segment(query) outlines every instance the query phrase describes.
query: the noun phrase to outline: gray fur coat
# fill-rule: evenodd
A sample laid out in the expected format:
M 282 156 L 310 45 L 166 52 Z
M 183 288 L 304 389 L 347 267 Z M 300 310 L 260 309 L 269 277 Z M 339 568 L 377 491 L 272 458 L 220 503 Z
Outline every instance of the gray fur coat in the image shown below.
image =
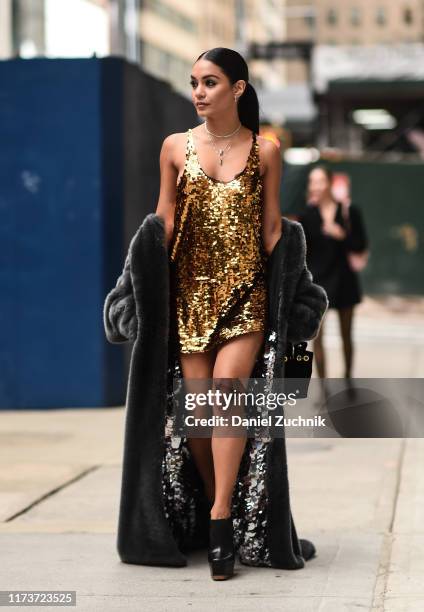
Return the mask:
M 133 342 L 127 388 L 123 462 L 117 546 L 120 559 L 126 563 L 173 566 L 186 566 L 188 551 L 207 546 L 208 526 L 208 509 L 200 476 L 197 471 L 185 437 L 174 437 L 167 426 L 172 416 L 174 379 L 181 376 L 176 341 L 175 323 L 171 315 L 169 264 L 163 219 L 152 212 L 146 216 L 131 241 L 121 277 L 105 299 L 103 317 L 107 340 L 112 343 Z M 248 438 L 233 496 L 232 509 L 236 548 L 240 562 L 248 565 L 292 569 L 300 569 L 316 552 L 312 541 L 298 538 L 290 506 L 285 438 Z M 284 376 L 284 357 L 288 341 L 296 343 L 314 338 L 329 304 L 324 289 L 315 284 L 306 265 L 306 241 L 301 223 L 282 217 L 282 234 L 267 262 L 269 309 L 269 325 L 263 350 L 252 372 L 252 377 L 280 378 Z

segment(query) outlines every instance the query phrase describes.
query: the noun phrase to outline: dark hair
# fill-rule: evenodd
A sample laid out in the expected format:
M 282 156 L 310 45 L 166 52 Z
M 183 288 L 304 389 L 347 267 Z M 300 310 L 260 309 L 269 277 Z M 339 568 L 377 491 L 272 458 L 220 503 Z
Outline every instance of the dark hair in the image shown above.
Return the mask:
M 226 74 L 232 84 L 241 79 L 246 81 L 246 86 L 244 91 L 238 100 L 238 113 L 240 121 L 243 125 L 258 134 L 259 132 L 259 104 L 257 95 L 255 89 L 249 81 L 249 73 L 247 64 L 243 57 L 236 51 L 229 48 L 219 47 L 215 47 L 200 54 L 196 61 L 203 59 L 210 61 L 220 67 L 222 71 Z
M 330 183 L 332 182 L 334 174 L 332 170 L 328 167 L 323 165 L 316 165 L 311 168 L 309 174 L 314 170 L 318 169 L 322 171 L 323 171 L 327 178 Z

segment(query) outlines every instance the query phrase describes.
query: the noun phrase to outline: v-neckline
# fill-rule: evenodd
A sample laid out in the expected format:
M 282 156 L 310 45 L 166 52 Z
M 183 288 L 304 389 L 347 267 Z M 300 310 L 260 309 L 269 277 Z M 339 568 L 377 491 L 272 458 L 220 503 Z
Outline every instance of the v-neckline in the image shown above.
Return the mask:
M 239 172 L 229 181 L 223 181 L 207 174 L 203 169 L 200 163 L 196 147 L 195 145 L 193 133 L 191 128 L 189 128 L 191 138 L 191 142 L 194 154 L 196 158 L 197 164 L 200 170 L 205 177 L 215 182 L 220 183 L 225 185 L 229 184 L 233 182 L 238 178 L 245 173 L 249 165 L 253 150 L 256 138 L 255 139 L 255 134 L 252 130 L 252 141 L 248 157 L 245 165 L 243 169 Z
M 341 205 L 340 202 L 336 201 L 336 206 L 334 215 L 332 219 L 333 224 L 335 222 L 339 214 L 339 210 Z M 320 208 L 319 206 L 316 206 L 319 218 L 320 218 L 321 222 L 321 224 L 324 220 L 324 219 L 321 213 Z

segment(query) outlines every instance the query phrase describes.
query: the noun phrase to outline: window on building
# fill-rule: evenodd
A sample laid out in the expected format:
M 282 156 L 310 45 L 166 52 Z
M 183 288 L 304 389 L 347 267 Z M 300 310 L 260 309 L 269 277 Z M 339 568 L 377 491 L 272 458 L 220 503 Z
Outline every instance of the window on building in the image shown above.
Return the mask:
M 359 8 L 357 7 L 352 7 L 350 11 L 350 21 L 351 25 L 356 27 L 360 25 L 361 23 L 361 13 Z
M 181 28 L 191 32 L 197 32 L 197 24 L 191 19 L 176 9 L 161 0 L 144 0 L 144 8 L 147 8 L 155 12 L 163 18 Z
M 274 38 L 274 28 L 269 25 L 270 24 L 265 24 L 264 26 L 266 39 L 269 40 L 273 40 Z
M 237 42 L 243 39 L 245 31 L 244 30 L 245 25 L 244 21 L 245 15 L 245 8 L 242 0 L 236 0 L 235 7 L 235 35 Z
M 311 13 L 304 16 L 304 21 L 309 30 L 313 31 L 314 29 L 315 31 L 316 22 L 316 18 L 314 14 Z
M 407 7 L 406 7 L 403 12 L 403 19 L 405 24 L 409 26 L 410 25 L 412 25 L 413 21 L 413 12 L 411 8 Z
M 157 76 L 166 79 L 169 75 L 169 67 L 171 56 L 165 51 L 149 43 L 144 42 L 143 47 L 143 67 Z
M 327 23 L 332 26 L 336 25 L 338 20 L 337 12 L 336 9 L 332 8 L 329 8 L 327 12 Z
M 381 6 L 377 8 L 376 13 L 376 22 L 379 26 L 383 26 L 386 25 L 387 21 L 387 16 L 385 7 Z

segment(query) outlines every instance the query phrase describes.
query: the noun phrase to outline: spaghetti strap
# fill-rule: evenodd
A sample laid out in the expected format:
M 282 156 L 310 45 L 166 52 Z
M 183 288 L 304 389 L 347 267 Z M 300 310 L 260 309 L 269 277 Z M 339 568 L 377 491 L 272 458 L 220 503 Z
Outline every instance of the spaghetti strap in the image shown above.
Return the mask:
M 190 153 L 190 130 L 188 130 L 184 133 L 186 134 L 185 153 L 183 171 L 177 181 L 177 188 L 179 188 L 185 176 L 187 168 L 188 161 Z

